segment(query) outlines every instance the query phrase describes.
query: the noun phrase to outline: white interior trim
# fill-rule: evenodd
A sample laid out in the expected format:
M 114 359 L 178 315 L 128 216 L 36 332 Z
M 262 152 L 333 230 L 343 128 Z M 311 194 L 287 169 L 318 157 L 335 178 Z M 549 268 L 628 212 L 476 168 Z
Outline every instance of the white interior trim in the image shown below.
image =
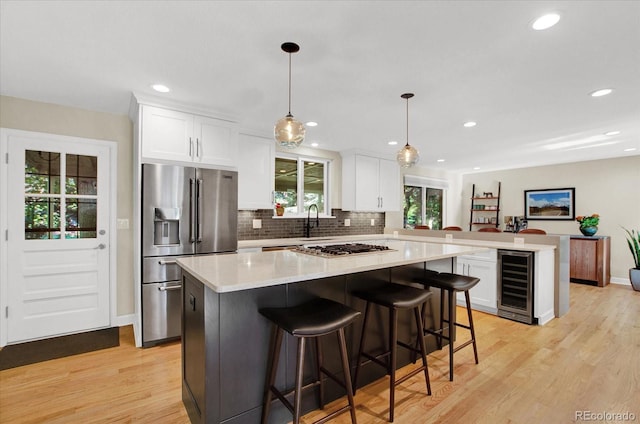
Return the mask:
M 417 176 L 409 175 L 404 175 L 404 185 L 408 185 L 446 190 L 449 189 L 449 181 L 430 177 Z

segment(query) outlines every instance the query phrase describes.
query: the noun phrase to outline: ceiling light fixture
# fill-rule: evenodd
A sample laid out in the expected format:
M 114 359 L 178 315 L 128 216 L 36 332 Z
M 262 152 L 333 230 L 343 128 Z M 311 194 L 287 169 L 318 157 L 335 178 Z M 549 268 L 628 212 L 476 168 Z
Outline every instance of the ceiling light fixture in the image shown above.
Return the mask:
M 445 159 L 437 159 L 438 164 L 439 163 L 441 163 L 445 162 Z
M 291 42 L 286 42 L 281 45 L 281 49 L 289 55 L 289 112 L 285 117 L 278 120 L 274 128 L 274 137 L 280 146 L 290 149 L 298 147 L 304 140 L 306 130 L 303 123 L 295 119 L 291 113 L 291 54 L 299 51 L 300 47 L 296 44 Z
M 162 93 L 166 93 L 170 91 L 170 89 L 166 86 L 162 84 L 153 84 L 151 87 L 156 91 Z
M 390 142 L 389 140 L 388 145 L 394 146 L 398 144 L 398 142 L 393 140 L 391 141 Z
M 306 122 L 305 125 L 309 127 L 314 127 L 318 126 L 318 123 L 313 121 L 308 121 L 310 122 Z
M 473 121 L 468 121 L 463 124 L 463 126 L 468 128 L 473 127 L 477 125 L 477 123 Z
M 607 95 L 611 93 L 612 93 L 613 89 L 609 88 L 604 88 L 606 89 L 600 89 L 595 91 L 589 94 L 593 97 L 599 97 Z
M 312 145 L 310 146 L 314 147 L 318 147 L 319 144 L 316 142 L 314 142 L 310 144 Z
M 612 136 L 617 135 L 621 133 L 621 131 L 617 131 L 617 130 L 615 131 L 610 131 L 603 134 L 606 136 Z
M 622 151 L 629 152 L 634 151 L 637 149 L 635 148 L 627 148 Z
M 406 99 L 406 113 L 407 139 L 406 144 L 397 154 L 396 158 L 399 165 L 405 168 L 408 168 L 413 166 L 419 161 L 420 157 L 419 152 L 413 147 L 409 145 L 409 126 L 408 107 L 409 99 L 415 95 L 412 93 L 406 93 L 401 95 L 401 98 Z
M 535 30 L 545 30 L 553 26 L 559 22 L 560 17 L 557 13 L 551 13 L 540 17 L 533 22 L 532 27 Z

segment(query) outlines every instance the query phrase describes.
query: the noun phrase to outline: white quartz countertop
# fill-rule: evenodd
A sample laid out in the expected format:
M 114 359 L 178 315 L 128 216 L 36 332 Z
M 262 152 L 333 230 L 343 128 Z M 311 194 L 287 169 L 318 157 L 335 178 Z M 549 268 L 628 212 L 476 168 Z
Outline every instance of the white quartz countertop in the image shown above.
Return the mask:
M 440 243 L 427 243 L 422 240 L 416 241 L 388 238 L 383 234 L 361 239 L 353 236 L 343 238 L 342 242 L 367 242 L 386 245 L 394 250 L 332 258 L 326 258 L 309 255 L 289 250 L 196 256 L 177 259 L 177 264 L 217 293 L 231 292 L 310 280 L 411 264 L 486 251 L 486 247 L 468 246 Z M 338 237 L 323 241 L 339 242 Z M 313 244 L 313 241 L 304 240 L 306 244 Z
M 496 249 L 523 250 L 536 252 L 555 249 L 554 245 L 509 242 L 472 239 L 464 239 L 464 232 L 459 236 L 454 235 L 450 242 L 443 237 L 434 237 L 402 235 L 395 236 L 391 234 L 378 234 L 362 235 L 340 236 L 315 237 L 309 238 L 290 238 L 268 239 L 244 240 L 238 242 L 238 248 L 243 249 L 269 247 L 323 244 L 353 242 L 359 242 L 375 240 L 392 240 L 409 241 L 466 246 L 484 247 Z

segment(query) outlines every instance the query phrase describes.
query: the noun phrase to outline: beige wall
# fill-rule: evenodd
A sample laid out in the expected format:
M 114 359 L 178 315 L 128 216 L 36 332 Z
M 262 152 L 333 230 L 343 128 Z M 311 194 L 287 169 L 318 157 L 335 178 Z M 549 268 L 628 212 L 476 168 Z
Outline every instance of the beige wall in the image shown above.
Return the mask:
M 640 155 L 620 158 L 500 171 L 465 175 L 462 180 L 462 200 L 470 205 L 472 184 L 476 184 L 476 192 L 490 191 L 495 193 L 498 180 L 502 185 L 502 193 L 500 219 L 506 215 L 524 215 L 524 190 L 575 187 L 576 215 L 590 215 L 597 212 L 600 216 L 598 235 L 611 236 L 611 278 L 628 279 L 628 270 L 633 264 L 622 227 L 632 229 L 640 229 Z M 579 224 L 575 221 L 529 221 L 529 228 L 541 228 L 549 233 L 560 234 L 579 234 Z M 469 220 L 469 207 L 464 207 L 460 223 L 466 230 Z
M 128 219 L 132 227 L 132 147 L 133 143 L 132 124 L 127 115 L 116 115 L 85 110 L 57 105 L 4 96 L 0 96 L 0 127 L 55 134 L 114 141 L 118 143 L 117 173 L 118 191 L 117 218 Z M 117 312 L 119 316 L 134 313 L 133 283 L 132 234 L 130 230 L 118 230 L 117 239 Z

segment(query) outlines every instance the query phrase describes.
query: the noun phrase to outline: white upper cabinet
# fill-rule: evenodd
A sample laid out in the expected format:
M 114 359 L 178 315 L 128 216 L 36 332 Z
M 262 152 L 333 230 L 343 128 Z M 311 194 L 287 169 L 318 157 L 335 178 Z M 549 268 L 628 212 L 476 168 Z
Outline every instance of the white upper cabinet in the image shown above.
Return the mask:
M 377 212 L 400 211 L 400 171 L 396 162 L 361 154 L 348 154 L 342 154 L 342 177 L 343 181 L 342 194 L 342 209 L 352 211 L 373 211 Z
M 237 127 L 235 123 L 219 119 L 147 105 L 141 105 L 141 155 L 143 160 L 160 160 L 174 162 L 187 162 L 201 165 L 220 166 L 233 168 L 237 166 L 238 159 L 237 136 Z
M 275 164 L 275 143 L 273 139 L 240 133 L 239 138 L 239 148 L 243 155 L 242 159 L 238 164 L 238 209 L 273 209 L 273 199 Z

